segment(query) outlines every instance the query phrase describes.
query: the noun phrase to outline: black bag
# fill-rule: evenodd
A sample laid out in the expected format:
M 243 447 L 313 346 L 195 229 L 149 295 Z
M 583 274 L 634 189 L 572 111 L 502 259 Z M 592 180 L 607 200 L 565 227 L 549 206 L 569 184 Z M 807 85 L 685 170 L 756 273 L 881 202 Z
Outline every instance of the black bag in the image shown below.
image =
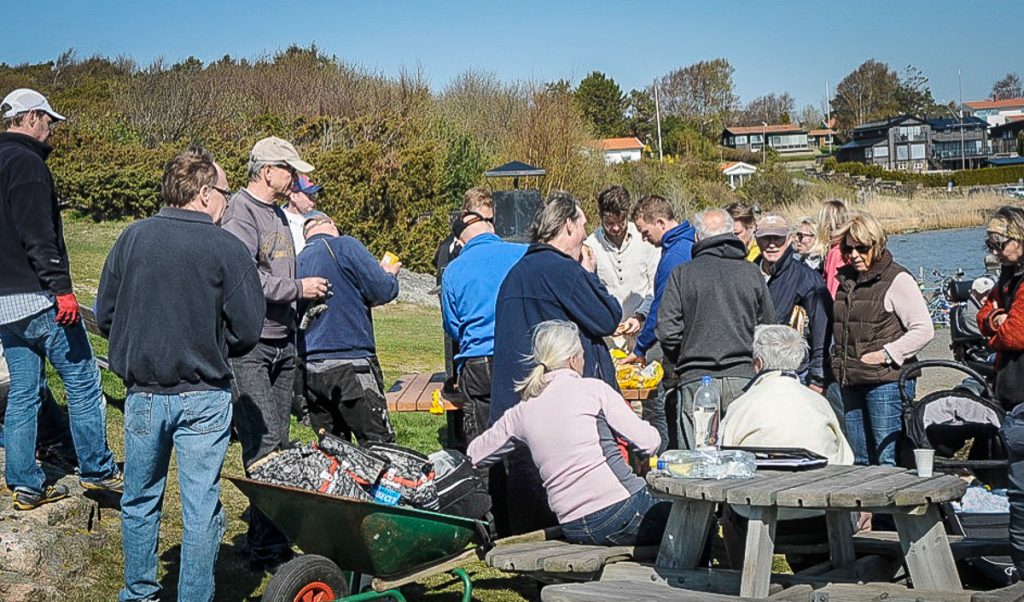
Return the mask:
M 443 450 L 430 455 L 429 459 L 433 462 L 435 473 L 435 485 L 439 499 L 438 512 L 477 520 L 482 519 L 490 512 L 492 501 L 485 482 L 475 471 L 468 457 L 456 450 Z
M 378 483 L 379 486 L 400 494 L 400 503 L 427 510 L 436 511 L 438 507 L 438 497 L 434 482 L 435 477 L 433 464 L 427 457 L 413 450 L 395 445 L 379 443 L 375 443 L 368 447 L 369 453 L 388 460 L 388 466 Z

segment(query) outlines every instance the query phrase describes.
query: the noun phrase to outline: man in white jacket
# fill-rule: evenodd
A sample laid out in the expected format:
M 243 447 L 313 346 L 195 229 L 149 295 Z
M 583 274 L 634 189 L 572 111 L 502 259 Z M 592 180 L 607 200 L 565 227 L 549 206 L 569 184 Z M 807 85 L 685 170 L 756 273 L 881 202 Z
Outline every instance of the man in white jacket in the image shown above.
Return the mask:
M 661 252 L 643 239 L 636 227 L 628 218 L 631 204 L 628 191 L 620 185 L 613 185 L 599 192 L 597 200 L 602 225 L 586 239 L 585 244 L 593 253 L 597 265 L 596 273 L 609 292 L 618 300 L 623 310 L 621 322 L 616 334 L 607 341 L 610 347 L 617 347 L 627 352 L 632 349 L 634 340 L 649 312 L 653 298 L 655 273 Z

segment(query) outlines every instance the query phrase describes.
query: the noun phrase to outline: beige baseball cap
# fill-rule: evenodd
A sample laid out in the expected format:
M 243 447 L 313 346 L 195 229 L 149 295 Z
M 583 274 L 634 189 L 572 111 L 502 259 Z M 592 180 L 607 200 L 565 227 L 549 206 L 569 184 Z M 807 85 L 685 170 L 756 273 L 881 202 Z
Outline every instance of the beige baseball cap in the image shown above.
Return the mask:
M 773 236 L 787 236 L 791 233 L 788 223 L 784 217 L 774 214 L 769 214 L 763 216 L 757 223 L 755 233 L 755 237 Z
M 315 169 L 312 165 L 302 160 L 294 146 L 289 142 L 277 137 L 271 136 L 258 141 L 251 150 L 249 158 L 250 162 L 271 162 L 286 163 L 300 173 L 309 173 Z

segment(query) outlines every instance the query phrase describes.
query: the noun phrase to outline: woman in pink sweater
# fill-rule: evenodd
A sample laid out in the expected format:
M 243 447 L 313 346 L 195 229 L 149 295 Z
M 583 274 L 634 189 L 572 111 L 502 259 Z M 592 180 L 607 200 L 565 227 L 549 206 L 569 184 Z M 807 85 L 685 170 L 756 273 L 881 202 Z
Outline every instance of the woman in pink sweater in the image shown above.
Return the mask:
M 659 543 L 667 519 L 669 504 L 655 500 L 648 491 L 644 480 L 632 472 L 616 445 L 616 436 L 624 438 L 646 455 L 653 454 L 661 443 L 656 429 L 637 417 L 619 393 L 601 380 L 581 377 L 584 361 L 577 326 L 570 322 L 554 320 L 539 323 L 533 335 L 533 355 L 525 360 L 535 365 L 527 377 L 516 385 L 524 401 L 506 412 L 492 427 L 473 440 L 466 452 L 477 467 L 490 466 L 520 443 L 528 448 L 542 478 L 550 506 L 556 515 L 567 540 L 573 543 L 604 545 L 643 545 Z

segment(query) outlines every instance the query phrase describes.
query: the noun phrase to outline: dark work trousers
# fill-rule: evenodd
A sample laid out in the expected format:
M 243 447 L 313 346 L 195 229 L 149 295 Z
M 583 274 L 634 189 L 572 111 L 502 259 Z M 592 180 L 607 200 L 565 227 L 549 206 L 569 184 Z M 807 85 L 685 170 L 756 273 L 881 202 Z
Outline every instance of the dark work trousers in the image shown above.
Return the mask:
M 323 431 L 348 441 L 354 436 L 359 445 L 363 446 L 371 443 L 395 443 L 396 435 L 390 420 L 383 390 L 383 376 L 376 355 L 365 358 L 351 359 L 335 359 L 307 362 L 305 366 L 305 384 L 309 405 L 310 422 L 315 432 Z
M 234 422 L 242 449 L 242 458 L 246 469 L 256 461 L 273 452 L 287 447 L 289 443 L 290 414 L 295 376 L 295 346 L 290 339 L 262 340 L 246 355 L 230 359 L 233 373 Z M 247 540 L 251 560 L 267 560 L 290 552 L 290 542 L 256 507 L 251 507 Z
M 1000 431 L 1008 456 L 1008 482 L 1007 493 L 1010 505 L 1009 536 L 1011 547 L 1011 556 L 1019 574 L 1024 574 L 1024 404 L 1019 404 L 1004 418 Z
M 670 447 L 672 439 L 668 425 L 675 424 L 676 415 L 674 402 L 671 423 L 667 414 L 666 391 L 663 385 L 659 383 L 656 396 L 642 401 L 642 419 L 647 422 L 657 430 L 661 439 L 661 443 L 655 455 L 660 454 Z
M 459 373 L 459 389 L 463 399 L 462 418 L 463 449 L 488 428 L 493 364 L 493 355 L 466 359 Z M 497 463 L 486 469 L 477 469 L 477 475 L 486 482 L 492 501 L 492 512 L 495 522 L 495 527 L 499 535 L 511 534 L 509 522 L 507 502 L 507 477 L 504 463 Z

